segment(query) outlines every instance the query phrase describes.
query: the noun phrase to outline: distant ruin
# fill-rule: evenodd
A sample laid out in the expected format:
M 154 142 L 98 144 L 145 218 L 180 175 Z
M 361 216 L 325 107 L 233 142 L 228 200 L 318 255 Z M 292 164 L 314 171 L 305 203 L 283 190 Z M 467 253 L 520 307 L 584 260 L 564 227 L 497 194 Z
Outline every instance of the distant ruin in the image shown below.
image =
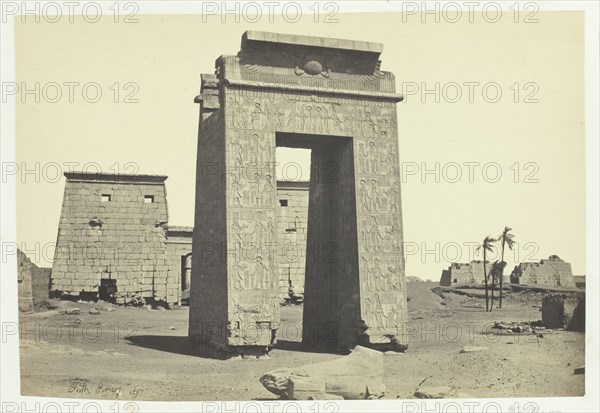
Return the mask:
M 33 311 L 35 306 L 48 298 L 49 294 L 50 268 L 39 267 L 28 258 L 24 252 L 17 248 L 17 262 L 19 311 L 25 312 L 29 312 Z
M 483 260 L 474 260 L 469 263 L 452 263 L 448 269 L 442 271 L 439 286 L 450 286 L 453 284 L 484 284 Z M 493 263 L 488 261 L 486 264 L 486 272 L 489 278 Z
M 509 277 L 504 276 L 504 283 L 534 285 L 553 286 L 576 287 L 575 280 L 571 270 L 571 265 L 562 260 L 556 255 L 552 255 L 548 259 L 537 262 L 531 262 L 521 263 L 515 267 Z M 454 284 L 484 284 L 483 265 L 481 260 L 475 260 L 468 263 L 452 263 L 448 269 L 442 271 L 439 286 L 450 286 Z M 486 271 L 488 275 L 488 282 L 491 278 L 490 271 L 493 267 L 493 262 L 486 263 Z
M 515 267 L 510 276 L 510 283 L 516 284 L 554 286 L 569 287 L 576 287 L 570 263 L 563 261 L 556 255 L 552 255 L 547 259 L 543 259 L 539 262 L 529 262 L 521 263 Z
M 19 249 L 17 249 L 17 264 L 18 286 L 18 307 L 20 312 L 32 312 L 34 308 L 33 300 L 32 277 L 32 268 L 34 265 L 28 257 Z

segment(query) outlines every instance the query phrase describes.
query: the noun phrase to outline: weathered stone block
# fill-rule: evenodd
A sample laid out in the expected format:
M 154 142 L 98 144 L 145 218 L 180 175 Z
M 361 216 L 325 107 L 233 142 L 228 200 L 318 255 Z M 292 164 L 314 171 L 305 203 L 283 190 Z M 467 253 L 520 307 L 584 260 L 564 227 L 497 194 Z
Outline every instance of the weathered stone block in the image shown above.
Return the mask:
M 564 328 L 566 320 L 564 303 L 565 295 L 563 294 L 548 294 L 543 296 L 542 301 L 542 322 L 546 328 L 554 328 L 552 329 Z

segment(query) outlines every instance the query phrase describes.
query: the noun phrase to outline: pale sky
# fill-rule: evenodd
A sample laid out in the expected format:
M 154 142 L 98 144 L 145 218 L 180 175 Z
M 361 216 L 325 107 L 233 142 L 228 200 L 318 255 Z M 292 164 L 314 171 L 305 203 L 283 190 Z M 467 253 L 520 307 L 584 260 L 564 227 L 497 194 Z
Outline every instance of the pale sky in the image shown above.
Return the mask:
M 64 95 L 54 103 L 56 87 L 47 86 L 38 104 L 34 95 L 17 95 L 17 160 L 21 169 L 17 177 L 17 239 L 25 251 L 37 249 L 47 254 L 28 254 L 36 263 L 49 267 L 56 238 L 65 180 L 56 178 L 57 167 L 67 171 L 69 163 L 101 167 L 102 171 L 165 174 L 171 225 L 193 225 L 196 148 L 199 106 L 192 101 L 199 92 L 201 73 L 212 73 L 217 56 L 238 53 L 243 31 L 256 30 L 352 39 L 383 43 L 382 70 L 394 72 L 399 93 L 407 93 L 406 102 L 398 104 L 400 162 L 403 168 L 402 201 L 407 259 L 407 275 L 437 280 L 450 261 L 468 262 L 472 245 L 489 234 L 498 235 L 506 224 L 513 228 L 518 242 L 518 256 L 507 256 L 509 270 L 518 261 L 546 258 L 554 253 L 572 264 L 574 274 L 585 274 L 584 84 L 583 13 L 571 12 L 538 12 L 538 23 L 514 23 L 511 16 L 492 24 L 476 17 L 474 24 L 463 18 L 460 23 L 422 23 L 418 15 L 403 20 L 400 14 L 337 14 L 338 23 L 317 23 L 308 18 L 296 23 L 221 23 L 218 18 L 203 21 L 199 15 L 140 15 L 137 23 L 126 24 L 104 19 L 97 23 L 77 22 L 16 24 L 17 82 L 32 90 L 37 81 L 42 87 L 56 81 Z M 84 101 L 81 87 L 92 82 L 98 83 L 103 95 L 96 104 Z M 300 162 L 308 170 L 306 154 L 284 151 L 277 162 Z M 73 103 L 69 103 L 68 82 L 80 82 L 74 89 Z M 435 90 L 437 81 L 440 92 L 439 103 L 434 93 L 422 95 L 421 89 Z M 439 162 L 439 183 L 434 173 L 421 176 L 423 169 L 435 171 Z M 137 103 L 123 102 L 130 91 Z M 36 170 L 41 174 L 23 174 L 23 169 Z M 499 89 L 502 94 L 498 102 L 492 103 Z M 136 164 L 136 170 L 127 169 L 128 163 Z M 115 82 L 120 93 L 115 101 Z M 494 183 L 497 170 L 503 175 Z M 463 176 L 456 177 L 458 165 Z M 469 84 L 474 92 L 471 103 Z

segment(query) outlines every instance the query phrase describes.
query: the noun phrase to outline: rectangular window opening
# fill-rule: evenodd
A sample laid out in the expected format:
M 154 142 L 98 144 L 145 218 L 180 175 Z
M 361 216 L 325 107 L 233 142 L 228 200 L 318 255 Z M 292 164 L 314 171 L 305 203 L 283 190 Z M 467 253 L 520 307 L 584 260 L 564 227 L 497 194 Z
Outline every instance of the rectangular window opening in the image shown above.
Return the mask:
M 279 202 L 281 207 L 288 207 L 288 200 L 286 199 L 280 199 Z
M 154 196 L 152 195 L 145 195 L 144 198 L 144 203 L 154 203 Z
M 111 200 L 111 195 L 109 194 L 102 194 L 101 197 L 101 202 L 110 202 Z

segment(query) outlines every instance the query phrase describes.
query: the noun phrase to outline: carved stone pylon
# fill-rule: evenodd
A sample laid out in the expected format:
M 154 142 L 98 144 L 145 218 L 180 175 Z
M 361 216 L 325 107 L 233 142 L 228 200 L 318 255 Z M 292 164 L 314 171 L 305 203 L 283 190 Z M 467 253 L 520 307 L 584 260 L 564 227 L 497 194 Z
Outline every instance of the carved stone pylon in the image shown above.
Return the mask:
M 196 195 L 196 207 L 190 303 L 189 337 L 198 348 L 212 348 L 225 355 L 265 353 L 275 343 L 280 326 L 278 290 L 276 220 L 275 147 L 282 146 L 312 149 L 311 166 L 303 335 L 303 344 L 344 349 L 360 345 L 404 349 L 403 325 L 406 320 L 406 303 L 396 115 L 396 103 L 402 99 L 395 91 L 394 75 L 380 70 L 381 44 L 346 40 L 248 31 L 243 35 L 241 51 L 235 56 L 222 56 L 217 59 L 215 75 L 202 75 L 201 93 L 196 99 L 200 106 Z

